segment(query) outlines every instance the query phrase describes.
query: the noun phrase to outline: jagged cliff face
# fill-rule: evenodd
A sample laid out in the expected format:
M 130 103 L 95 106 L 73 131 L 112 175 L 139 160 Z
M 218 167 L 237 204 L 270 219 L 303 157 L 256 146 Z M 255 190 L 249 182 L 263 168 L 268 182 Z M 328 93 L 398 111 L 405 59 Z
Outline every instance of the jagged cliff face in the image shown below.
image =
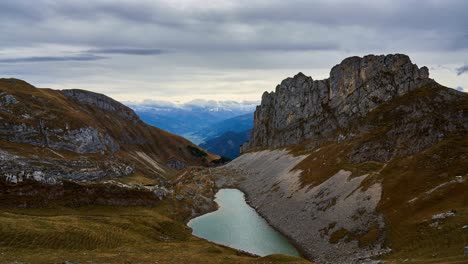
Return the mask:
M 408 56 L 397 54 L 398 55 L 379 56 L 351 57 L 344 60 L 330 71 L 330 78 L 323 80 L 315 80 L 300 73 L 293 77 L 284 80 L 276 87 L 276 91 L 271 93 L 265 92 L 262 97 L 261 105 L 256 108 L 253 128 L 250 142 L 243 146 L 243 151 L 256 148 L 279 147 L 298 143 L 307 140 L 315 140 L 329 136 L 338 129 L 346 127 L 352 121 L 364 116 L 378 106 L 408 92 L 432 82 L 427 67 L 418 68 L 418 66 L 412 63 Z
M 98 94 L 83 90 L 74 89 L 72 90 L 62 90 L 61 92 L 66 96 L 74 100 L 84 104 L 99 108 L 106 111 L 114 113 L 117 116 L 123 119 L 130 121 L 135 124 L 140 121 L 140 118 L 136 115 L 134 111 L 120 103 L 102 94 Z
M 199 148 L 190 142 L 180 137 L 143 123 L 131 109 L 106 96 L 82 90 L 64 90 L 38 89 L 23 81 L 14 79 L 0 79 L 0 158 L 1 176 L 11 182 L 17 182 L 29 179 L 50 183 L 54 183 L 61 179 L 81 181 L 98 180 L 131 175 L 136 173 L 159 179 L 163 184 L 165 177 L 189 165 L 199 165 L 208 164 L 213 157 L 207 154 L 203 156 L 192 151 Z
M 414 65 L 407 55 L 398 55 L 354 57 L 348 58 L 333 68 L 328 79 L 317 81 L 300 73 L 281 82 L 274 92 L 263 94 L 261 105 L 257 107 L 250 141 L 241 147 L 244 154 L 222 169 L 217 183 L 221 186 L 235 186 L 245 191 L 251 203 L 269 222 L 296 242 L 308 258 L 319 263 L 361 263 L 385 253 L 385 258 L 397 261 L 418 256 L 421 263 L 438 258 L 435 262 L 445 262 L 449 259 L 461 259 L 461 251 L 467 235 L 459 235 L 460 228 L 468 219 L 466 196 L 468 184 L 468 94 L 444 87 L 429 78 L 428 68 Z M 439 215 L 454 211 L 457 216 L 440 219 Z M 439 241 L 448 241 L 442 249 Z

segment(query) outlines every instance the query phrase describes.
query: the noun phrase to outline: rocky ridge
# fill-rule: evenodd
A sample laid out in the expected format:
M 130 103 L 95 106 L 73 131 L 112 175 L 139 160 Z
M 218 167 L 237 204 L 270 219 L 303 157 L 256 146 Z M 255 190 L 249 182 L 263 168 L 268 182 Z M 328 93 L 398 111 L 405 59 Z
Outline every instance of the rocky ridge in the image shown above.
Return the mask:
M 164 186 L 166 177 L 187 166 L 208 164 L 214 157 L 207 154 L 203 157 L 192 154 L 193 150 L 199 148 L 190 142 L 180 137 L 143 123 L 131 109 L 104 95 L 81 90 L 63 90 L 39 89 L 23 81 L 15 79 L 0 79 L 0 155 L 1 179 L 16 183 L 27 180 L 35 180 L 51 184 L 62 180 L 85 181 L 95 181 L 132 175 L 136 173 L 155 179 Z
M 241 147 L 242 155 L 231 163 L 219 169 L 216 182 L 219 187 L 236 187 L 243 190 L 253 206 L 274 226 L 298 245 L 309 259 L 322 263 L 364 263 L 374 258 L 416 255 L 426 260 L 437 257 L 460 257 L 463 238 L 450 240 L 451 237 L 458 237 L 459 229 L 468 217 L 466 197 L 468 170 L 468 95 L 441 85 L 429 78 L 428 68 L 415 66 L 406 55 L 396 54 L 347 58 L 331 69 L 330 78 L 317 81 L 300 73 L 281 82 L 273 92 L 263 94 L 261 105 L 256 108 L 251 139 Z M 450 211 L 459 213 L 455 217 L 444 218 L 445 223 L 435 225 L 431 216 Z M 434 241 L 449 241 L 443 251 Z
M 351 57 L 344 60 L 339 64 L 332 68 L 328 79 L 320 80 L 314 80 L 300 72 L 292 78 L 285 79 L 276 88 L 275 92 L 265 92 L 262 97 L 261 105 L 256 108 L 253 128 L 250 141 L 242 147 L 243 151 L 268 147 L 280 147 L 299 143 L 305 140 L 319 140 L 330 136 L 340 128 L 344 128 L 357 118 L 362 117 L 380 105 L 425 85 L 432 83 L 427 67 L 419 67 L 411 62 L 408 56 L 400 54 L 381 56 L 370 55 L 362 57 Z
M 382 215 L 374 211 L 381 198 L 381 185 L 377 183 L 364 190 L 359 187 L 368 175 L 351 177 L 351 171 L 341 170 L 320 185 L 308 188 L 301 187 L 300 177 L 301 171 L 292 169 L 309 155 L 294 156 L 284 150 L 263 151 L 246 153 L 226 166 L 212 170 L 216 184 L 218 188 L 238 188 L 246 193 L 249 203 L 272 225 L 289 238 L 301 251 L 304 256 L 318 263 L 350 263 L 367 260 L 371 263 L 369 258 L 389 251 L 383 245 L 384 235 L 380 235 L 373 244 L 361 249 L 357 239 L 346 241 L 334 240 L 334 233 L 343 230 L 349 230 L 354 233 L 356 237 L 365 236 L 371 229 L 382 234 L 385 227 Z
M 119 102 L 102 94 L 98 94 L 84 90 L 74 89 L 69 90 L 60 90 L 64 95 L 80 103 L 85 104 L 92 106 L 97 107 L 106 111 L 110 111 L 120 117 L 133 122 L 134 124 L 140 120 L 140 119 L 133 110 Z

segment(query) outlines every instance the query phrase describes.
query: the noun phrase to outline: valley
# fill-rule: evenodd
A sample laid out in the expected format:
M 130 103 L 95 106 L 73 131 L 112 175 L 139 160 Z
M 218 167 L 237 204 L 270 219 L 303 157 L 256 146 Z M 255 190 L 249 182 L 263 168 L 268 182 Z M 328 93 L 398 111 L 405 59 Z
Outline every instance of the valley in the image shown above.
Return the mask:
M 0 260 L 6 263 L 88 262 L 103 263 L 180 263 L 189 260 L 193 263 L 410 263 L 463 263 L 466 259 L 463 249 L 468 240 L 465 226 L 468 218 L 468 95 L 441 85 L 429 77 L 429 68 L 417 66 L 403 53 L 347 58 L 332 68 L 327 79 L 315 80 L 301 73 L 283 80 L 273 92 L 265 92 L 253 115 L 246 113 L 221 118 L 201 128 L 189 125 L 198 131 L 208 130 L 197 135 L 214 137 L 199 146 L 184 138 L 148 124 L 130 108 L 104 95 L 81 90 L 62 90 L 42 89 L 17 79 L 0 79 L 0 164 L 1 168 L 0 209 Z M 243 208 L 254 214 L 253 208 L 265 221 L 261 227 L 273 228 L 293 244 L 304 258 L 277 254 L 262 257 L 197 238 L 187 224 L 222 211 L 224 205 L 216 203 L 217 193 L 227 188 L 240 189 L 245 195 L 245 203 L 230 205 L 231 209 Z M 240 141 L 233 141 L 234 135 L 221 139 L 228 132 L 244 134 Z M 232 151 L 241 140 L 240 157 Z M 224 152 L 234 159 L 229 163 Z M 207 142 L 219 146 L 212 149 Z
M 179 263 L 189 259 L 194 263 L 309 263 L 304 259 L 283 255 L 273 255 L 261 257 L 213 243 L 193 236 L 191 229 L 186 226 L 187 221 L 192 218 L 193 210 L 197 210 L 199 215 L 217 209 L 213 200 L 215 189 L 211 188 L 210 181 L 206 179 L 203 190 L 196 192 L 189 191 L 192 185 L 188 184 L 164 194 L 160 192 L 161 188 L 154 189 L 155 179 L 133 175 L 110 182 L 92 183 L 63 183 L 63 187 L 33 182 L 26 181 L 16 184 L 2 182 L 0 224 L 0 263 L 60 263 L 68 261 L 74 263 Z
M 183 105 L 165 105 L 164 102 L 149 104 L 151 103 L 128 103 L 128 106 L 135 110 L 135 111 L 143 121 L 149 124 L 166 130 L 172 133 L 180 135 L 212 153 L 214 153 L 231 160 L 239 156 L 239 146 L 248 141 L 253 124 L 253 111 L 256 104 L 249 102 L 240 103 L 226 102 L 201 101 L 197 104 L 189 102 Z
M 50 0 L 0 0 L 0 155 L 0 264 L 468 264 L 468 15 L 468 0 L 403 1 L 331 0 L 116 0 L 68 1 Z

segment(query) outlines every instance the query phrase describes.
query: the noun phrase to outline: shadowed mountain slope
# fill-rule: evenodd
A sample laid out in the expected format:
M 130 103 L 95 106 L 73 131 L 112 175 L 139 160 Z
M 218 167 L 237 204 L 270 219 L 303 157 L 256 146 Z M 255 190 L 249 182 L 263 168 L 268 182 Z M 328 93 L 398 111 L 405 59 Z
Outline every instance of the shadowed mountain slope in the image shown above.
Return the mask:
M 467 204 L 468 154 L 468 94 L 445 87 L 430 79 L 428 69 L 413 64 L 407 55 L 396 54 L 347 58 L 331 69 L 330 78 L 323 80 L 315 80 L 300 73 L 281 82 L 273 93 L 264 92 L 261 104 L 256 110 L 250 141 L 242 146 L 244 154 L 218 171 L 218 186 L 236 186 L 245 191 L 251 203 L 268 221 L 298 244 L 308 258 L 321 263 L 359 263 L 371 257 L 380 256 L 392 260 L 409 258 L 422 263 L 460 261 L 463 257 L 463 248 L 468 238 L 466 233 L 460 233 L 468 218 Z
M 139 174 L 145 175 L 163 182 L 164 178 L 189 165 L 208 165 L 210 161 L 217 157 L 206 153 L 184 138 L 145 124 L 130 108 L 104 95 L 81 90 L 65 90 L 39 89 L 23 81 L 15 79 L 0 79 L 0 148 L 2 175 L 11 181 L 17 182 L 27 179 L 34 179 L 47 182 L 54 182 L 59 179 L 84 180 L 94 180 Z
M 246 130 L 248 131 L 236 132 L 230 131 L 226 132 L 219 136 L 210 139 L 199 145 L 203 148 L 211 152 L 221 156 L 226 157 L 230 159 L 234 159 L 238 157 L 240 152 L 240 146 L 247 141 L 249 140 L 250 130 Z

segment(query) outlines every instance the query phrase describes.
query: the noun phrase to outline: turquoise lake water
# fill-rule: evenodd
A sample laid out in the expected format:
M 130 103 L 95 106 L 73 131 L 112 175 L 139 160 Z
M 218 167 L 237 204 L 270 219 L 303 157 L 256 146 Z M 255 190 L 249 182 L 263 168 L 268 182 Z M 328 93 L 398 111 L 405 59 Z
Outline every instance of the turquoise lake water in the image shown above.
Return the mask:
M 213 242 L 262 256 L 273 254 L 283 254 L 295 256 L 301 256 L 298 252 L 287 239 L 274 229 L 251 207 L 245 201 L 244 193 L 236 189 L 222 189 L 217 192 L 215 200 L 219 207 L 217 211 L 209 213 L 193 219 L 187 225 L 192 228 L 195 236 L 203 238 Z

